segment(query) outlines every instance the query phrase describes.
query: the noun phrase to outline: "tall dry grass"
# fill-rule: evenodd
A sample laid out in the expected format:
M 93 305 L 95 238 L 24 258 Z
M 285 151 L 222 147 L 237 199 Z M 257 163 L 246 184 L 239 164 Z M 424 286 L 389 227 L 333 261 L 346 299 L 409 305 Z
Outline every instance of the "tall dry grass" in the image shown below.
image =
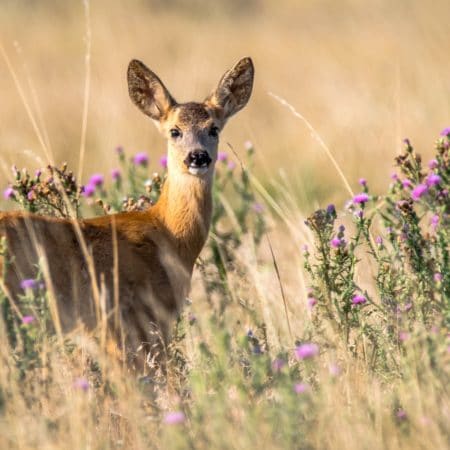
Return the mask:
M 0 447 L 17 449 L 104 448 L 240 448 L 346 448 L 448 448 L 448 433 L 444 432 L 450 409 L 443 378 L 435 377 L 434 362 L 413 345 L 395 355 L 401 361 L 403 378 L 369 372 L 363 363 L 354 361 L 337 334 L 327 330 L 331 345 L 316 361 L 311 377 L 321 388 L 296 397 L 279 385 L 263 389 L 257 379 L 242 377 L 240 337 L 262 317 L 267 335 L 269 361 L 281 353 L 287 358 L 294 346 L 286 317 L 286 308 L 292 334 L 311 337 L 311 312 L 307 307 L 307 288 L 300 246 L 313 240 L 304 224 L 305 211 L 320 203 L 347 198 L 346 188 L 320 142 L 310 134 L 310 129 L 269 95 L 269 91 L 287 99 L 313 126 L 353 189 L 357 178 L 364 174 L 375 189 L 384 188 L 402 137 L 410 136 L 425 156 L 432 153 L 430 143 L 449 118 L 448 83 L 450 63 L 446 55 L 448 11 L 444 0 L 428 5 L 419 1 L 405 3 L 381 1 L 369 6 L 358 1 L 280 2 L 227 2 L 89 1 L 89 23 L 83 2 L 3 1 L 0 12 L 1 40 L 45 143 L 41 146 L 4 59 L 1 63 L 0 149 L 5 182 L 11 164 L 40 167 L 46 160 L 43 146 L 50 150 L 55 161 L 65 160 L 86 174 L 112 169 L 111 150 L 120 143 L 131 151 L 147 149 L 155 160 L 164 151 L 160 136 L 129 102 L 124 73 L 129 59 L 139 57 L 161 76 L 178 100 L 200 99 L 212 89 L 224 69 L 246 53 L 254 58 L 257 72 L 254 96 L 248 108 L 229 124 L 221 146 L 229 142 L 241 157 L 244 141 L 250 139 L 256 147 L 256 175 L 253 185 L 268 206 L 273 254 L 265 240 L 258 251 L 249 233 L 234 256 L 238 270 L 227 274 L 231 297 L 220 325 L 211 320 L 212 305 L 207 302 L 199 271 L 194 275 L 191 304 L 185 313 L 185 337 L 178 342 L 182 358 L 172 366 L 168 383 L 156 389 L 136 380 L 86 336 L 77 334 L 72 352 L 50 337 L 45 341 L 42 354 L 52 371 L 35 370 L 21 377 L 7 345 L 0 346 Z M 180 426 L 164 424 L 165 414 L 187 406 L 192 414 Z M 86 130 L 85 167 L 78 166 Z M 370 274 L 360 272 L 358 280 L 370 286 Z M 86 66 L 87 37 L 90 44 L 90 66 Z M 202 352 L 205 346 L 215 354 L 211 360 Z M 7 342 L 6 330 L 2 324 L 0 341 Z M 448 357 L 443 353 L 441 364 L 448 370 Z M 196 316 L 195 324 L 188 327 L 190 313 Z M 407 419 L 398 414 L 400 406 L 407 412 Z M 256 361 L 251 370 L 264 372 Z M 91 75 L 86 87 L 86 69 Z

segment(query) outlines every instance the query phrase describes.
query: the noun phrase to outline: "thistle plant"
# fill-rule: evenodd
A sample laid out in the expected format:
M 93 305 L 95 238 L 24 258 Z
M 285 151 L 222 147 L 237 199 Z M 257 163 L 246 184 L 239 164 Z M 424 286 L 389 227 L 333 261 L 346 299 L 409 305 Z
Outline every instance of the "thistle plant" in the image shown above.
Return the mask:
M 346 208 L 353 218 L 353 234 L 346 238 L 344 225 L 336 226 L 337 215 L 333 204 L 324 210 L 317 211 L 305 222 L 315 236 L 314 256 L 305 250 L 305 267 L 311 278 L 310 302 L 313 310 L 313 320 L 317 326 L 322 326 L 322 317 L 337 331 L 343 335 L 348 347 L 356 355 L 358 349 L 370 360 L 373 367 L 386 362 L 387 352 L 382 350 L 398 344 L 420 323 L 429 330 L 434 326 L 449 328 L 450 322 L 450 267 L 449 248 L 450 200 L 449 196 L 450 180 L 449 148 L 450 142 L 450 129 L 445 129 L 436 143 L 436 154 L 425 170 L 420 156 L 415 151 L 410 142 L 406 139 L 403 153 L 395 159 L 399 173 L 393 175 L 388 193 L 384 196 L 371 195 L 366 180 L 360 179 L 361 191 L 347 203 Z M 357 268 L 363 265 L 366 273 L 371 270 L 375 273 L 374 280 L 375 292 L 368 292 L 358 283 Z M 360 345 L 360 336 L 365 336 L 372 345 L 370 358 L 367 354 L 368 349 Z

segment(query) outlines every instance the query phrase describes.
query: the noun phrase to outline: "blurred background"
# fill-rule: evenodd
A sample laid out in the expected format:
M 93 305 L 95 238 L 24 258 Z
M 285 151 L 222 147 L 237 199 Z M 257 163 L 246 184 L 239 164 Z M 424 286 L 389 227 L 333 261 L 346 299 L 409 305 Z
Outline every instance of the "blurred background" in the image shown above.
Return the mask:
M 254 94 L 247 108 L 230 121 L 222 136 L 221 150 L 230 152 L 228 142 L 241 157 L 245 154 L 244 142 L 250 140 L 256 148 L 256 172 L 265 185 L 284 177 L 302 209 L 332 201 L 343 202 L 348 195 L 329 159 L 303 122 L 268 94 L 272 92 L 284 98 L 311 123 L 333 154 L 355 190 L 358 178 L 364 176 L 376 191 L 386 188 L 402 139 L 407 136 L 426 159 L 431 153 L 433 143 L 442 128 L 450 125 L 450 59 L 448 55 L 450 9 L 446 0 L 435 0 L 432 4 L 420 0 L 398 1 L 316 0 L 217 0 L 213 1 L 153 0 L 94 0 L 90 1 L 2 0 L 0 10 L 0 41 L 41 131 L 48 138 L 55 163 L 67 161 L 74 170 L 78 170 L 85 88 L 87 42 L 91 44 L 90 65 L 90 89 L 83 180 L 93 172 L 109 172 L 115 164 L 114 147 L 122 144 L 128 152 L 148 151 L 155 165 L 165 149 L 164 141 L 150 121 L 129 101 L 126 82 L 126 67 L 131 58 L 139 58 L 159 75 L 178 101 L 202 100 L 215 86 L 223 73 L 242 56 L 252 56 L 256 69 Z M 3 54 L 0 58 L 0 121 L 1 183 L 6 186 L 11 164 L 32 169 L 41 166 L 46 159 Z

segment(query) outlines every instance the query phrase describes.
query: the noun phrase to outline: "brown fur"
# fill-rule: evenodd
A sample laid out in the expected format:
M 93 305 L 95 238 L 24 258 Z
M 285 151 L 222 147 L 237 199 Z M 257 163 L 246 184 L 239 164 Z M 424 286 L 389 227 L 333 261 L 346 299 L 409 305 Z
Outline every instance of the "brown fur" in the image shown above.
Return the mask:
M 218 140 L 209 134 L 212 125 L 222 128 L 228 116 L 236 111 L 230 110 L 224 115 L 224 104 L 200 103 L 189 103 L 178 105 L 156 75 L 138 61 L 131 61 L 128 73 L 130 95 L 135 104 L 155 121 L 162 132 L 167 135 L 175 127 L 183 132 L 183 136 L 177 139 L 169 138 L 168 159 L 168 175 L 158 203 L 146 211 L 123 213 L 74 222 L 66 219 L 58 219 L 23 213 L 0 213 L 0 235 L 6 237 L 8 266 L 1 260 L 2 268 L 7 268 L 5 283 L 9 294 L 15 299 L 21 292 L 20 283 L 23 279 L 36 277 L 40 258 L 46 258 L 52 290 L 55 294 L 63 330 L 70 330 L 80 324 L 93 329 L 99 321 L 93 286 L 100 286 L 100 292 L 110 319 L 110 329 L 118 337 L 112 318 L 118 313 L 128 349 L 134 351 L 143 343 L 150 343 L 150 324 L 155 323 L 167 341 L 172 323 L 189 291 L 190 281 L 195 262 L 207 238 L 212 209 L 212 183 Z M 207 151 L 213 162 L 204 175 L 192 175 L 183 161 L 188 153 L 197 150 Z M 118 294 L 120 310 L 114 311 L 114 294 Z M 244 65 L 242 70 L 254 71 L 251 64 Z M 118 280 L 114 279 L 115 263 L 118 267 Z M 95 279 L 91 278 L 92 271 L 88 261 L 93 263 Z M 87 259 L 83 249 L 83 242 L 90 255 Z

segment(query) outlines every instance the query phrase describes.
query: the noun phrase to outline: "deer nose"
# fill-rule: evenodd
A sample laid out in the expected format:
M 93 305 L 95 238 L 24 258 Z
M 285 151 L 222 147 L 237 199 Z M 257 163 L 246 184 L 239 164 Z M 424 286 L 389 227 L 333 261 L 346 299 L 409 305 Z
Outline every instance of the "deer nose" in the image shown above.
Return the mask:
M 203 150 L 195 150 L 190 152 L 184 161 L 185 165 L 188 167 L 193 167 L 197 168 L 204 167 L 208 167 L 212 160 L 209 155 L 207 151 Z

